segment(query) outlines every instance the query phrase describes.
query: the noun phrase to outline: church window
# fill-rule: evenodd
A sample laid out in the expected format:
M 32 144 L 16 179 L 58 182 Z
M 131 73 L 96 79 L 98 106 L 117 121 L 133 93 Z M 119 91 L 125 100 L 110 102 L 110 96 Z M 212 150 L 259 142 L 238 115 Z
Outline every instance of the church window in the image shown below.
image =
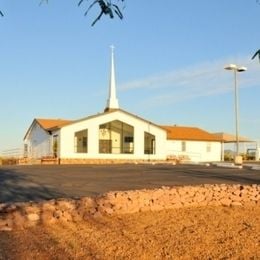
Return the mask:
M 181 150 L 182 152 L 186 152 L 186 143 L 187 142 L 183 141 L 181 143 Z
M 75 132 L 74 138 L 75 152 L 78 153 L 87 153 L 88 151 L 88 130 L 86 129 L 81 131 Z
M 145 132 L 144 135 L 144 154 L 155 154 L 155 144 L 156 144 L 155 140 L 155 136 L 149 133 Z
M 103 124 L 99 126 L 99 153 L 124 154 L 130 154 L 134 153 L 134 127 L 118 120 L 115 120 L 110 122 Z
M 211 152 L 211 143 L 209 141 L 206 146 L 206 150 L 208 154 L 209 153 Z

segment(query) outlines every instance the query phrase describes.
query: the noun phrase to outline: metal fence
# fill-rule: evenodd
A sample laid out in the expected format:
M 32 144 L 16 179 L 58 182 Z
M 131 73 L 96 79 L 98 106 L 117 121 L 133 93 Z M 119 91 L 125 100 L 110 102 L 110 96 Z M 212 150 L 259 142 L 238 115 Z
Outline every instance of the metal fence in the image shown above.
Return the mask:
M 22 158 L 24 157 L 24 153 L 23 148 L 12 148 L 14 149 L 9 149 L 1 151 L 0 156 L 0 157 L 5 158 L 18 158 L 16 159 Z

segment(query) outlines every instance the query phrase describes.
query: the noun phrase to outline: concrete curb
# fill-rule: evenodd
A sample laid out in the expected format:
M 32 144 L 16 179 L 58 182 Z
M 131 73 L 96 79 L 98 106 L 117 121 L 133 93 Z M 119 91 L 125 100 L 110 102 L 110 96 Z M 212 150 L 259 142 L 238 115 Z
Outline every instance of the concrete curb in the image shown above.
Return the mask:
M 236 165 L 233 163 L 229 163 L 221 162 L 219 163 L 213 163 L 212 165 L 214 166 L 226 168 L 243 169 L 242 168 L 244 167 L 241 165 Z

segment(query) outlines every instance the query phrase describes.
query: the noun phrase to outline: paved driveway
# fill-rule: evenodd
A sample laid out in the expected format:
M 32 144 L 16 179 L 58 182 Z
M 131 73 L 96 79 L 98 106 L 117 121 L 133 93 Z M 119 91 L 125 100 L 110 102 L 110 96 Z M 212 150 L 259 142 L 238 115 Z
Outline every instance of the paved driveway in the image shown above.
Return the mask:
M 188 165 L 148 165 L 80 165 L 30 166 L 0 166 L 0 202 L 27 201 L 31 200 L 36 201 L 60 197 L 72 197 L 91 196 L 113 190 L 124 190 L 148 188 L 154 188 L 163 186 L 209 184 L 217 183 L 260 184 L 260 171 L 254 171 L 247 169 L 227 169 L 223 168 Z

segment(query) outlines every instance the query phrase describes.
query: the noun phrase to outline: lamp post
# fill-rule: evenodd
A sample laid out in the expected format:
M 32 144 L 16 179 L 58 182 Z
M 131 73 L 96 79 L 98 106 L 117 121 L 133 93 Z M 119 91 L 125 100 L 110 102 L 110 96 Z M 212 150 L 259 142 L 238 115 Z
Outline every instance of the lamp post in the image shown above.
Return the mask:
M 235 103 L 235 118 L 236 136 L 236 150 L 235 163 L 239 163 L 240 164 L 242 163 L 242 159 L 239 155 L 239 119 L 238 102 L 238 98 L 237 79 L 237 73 L 246 71 L 247 69 L 246 67 L 238 66 L 234 64 L 230 64 L 227 66 L 223 68 L 227 70 L 232 70 L 234 73 L 234 85 Z

